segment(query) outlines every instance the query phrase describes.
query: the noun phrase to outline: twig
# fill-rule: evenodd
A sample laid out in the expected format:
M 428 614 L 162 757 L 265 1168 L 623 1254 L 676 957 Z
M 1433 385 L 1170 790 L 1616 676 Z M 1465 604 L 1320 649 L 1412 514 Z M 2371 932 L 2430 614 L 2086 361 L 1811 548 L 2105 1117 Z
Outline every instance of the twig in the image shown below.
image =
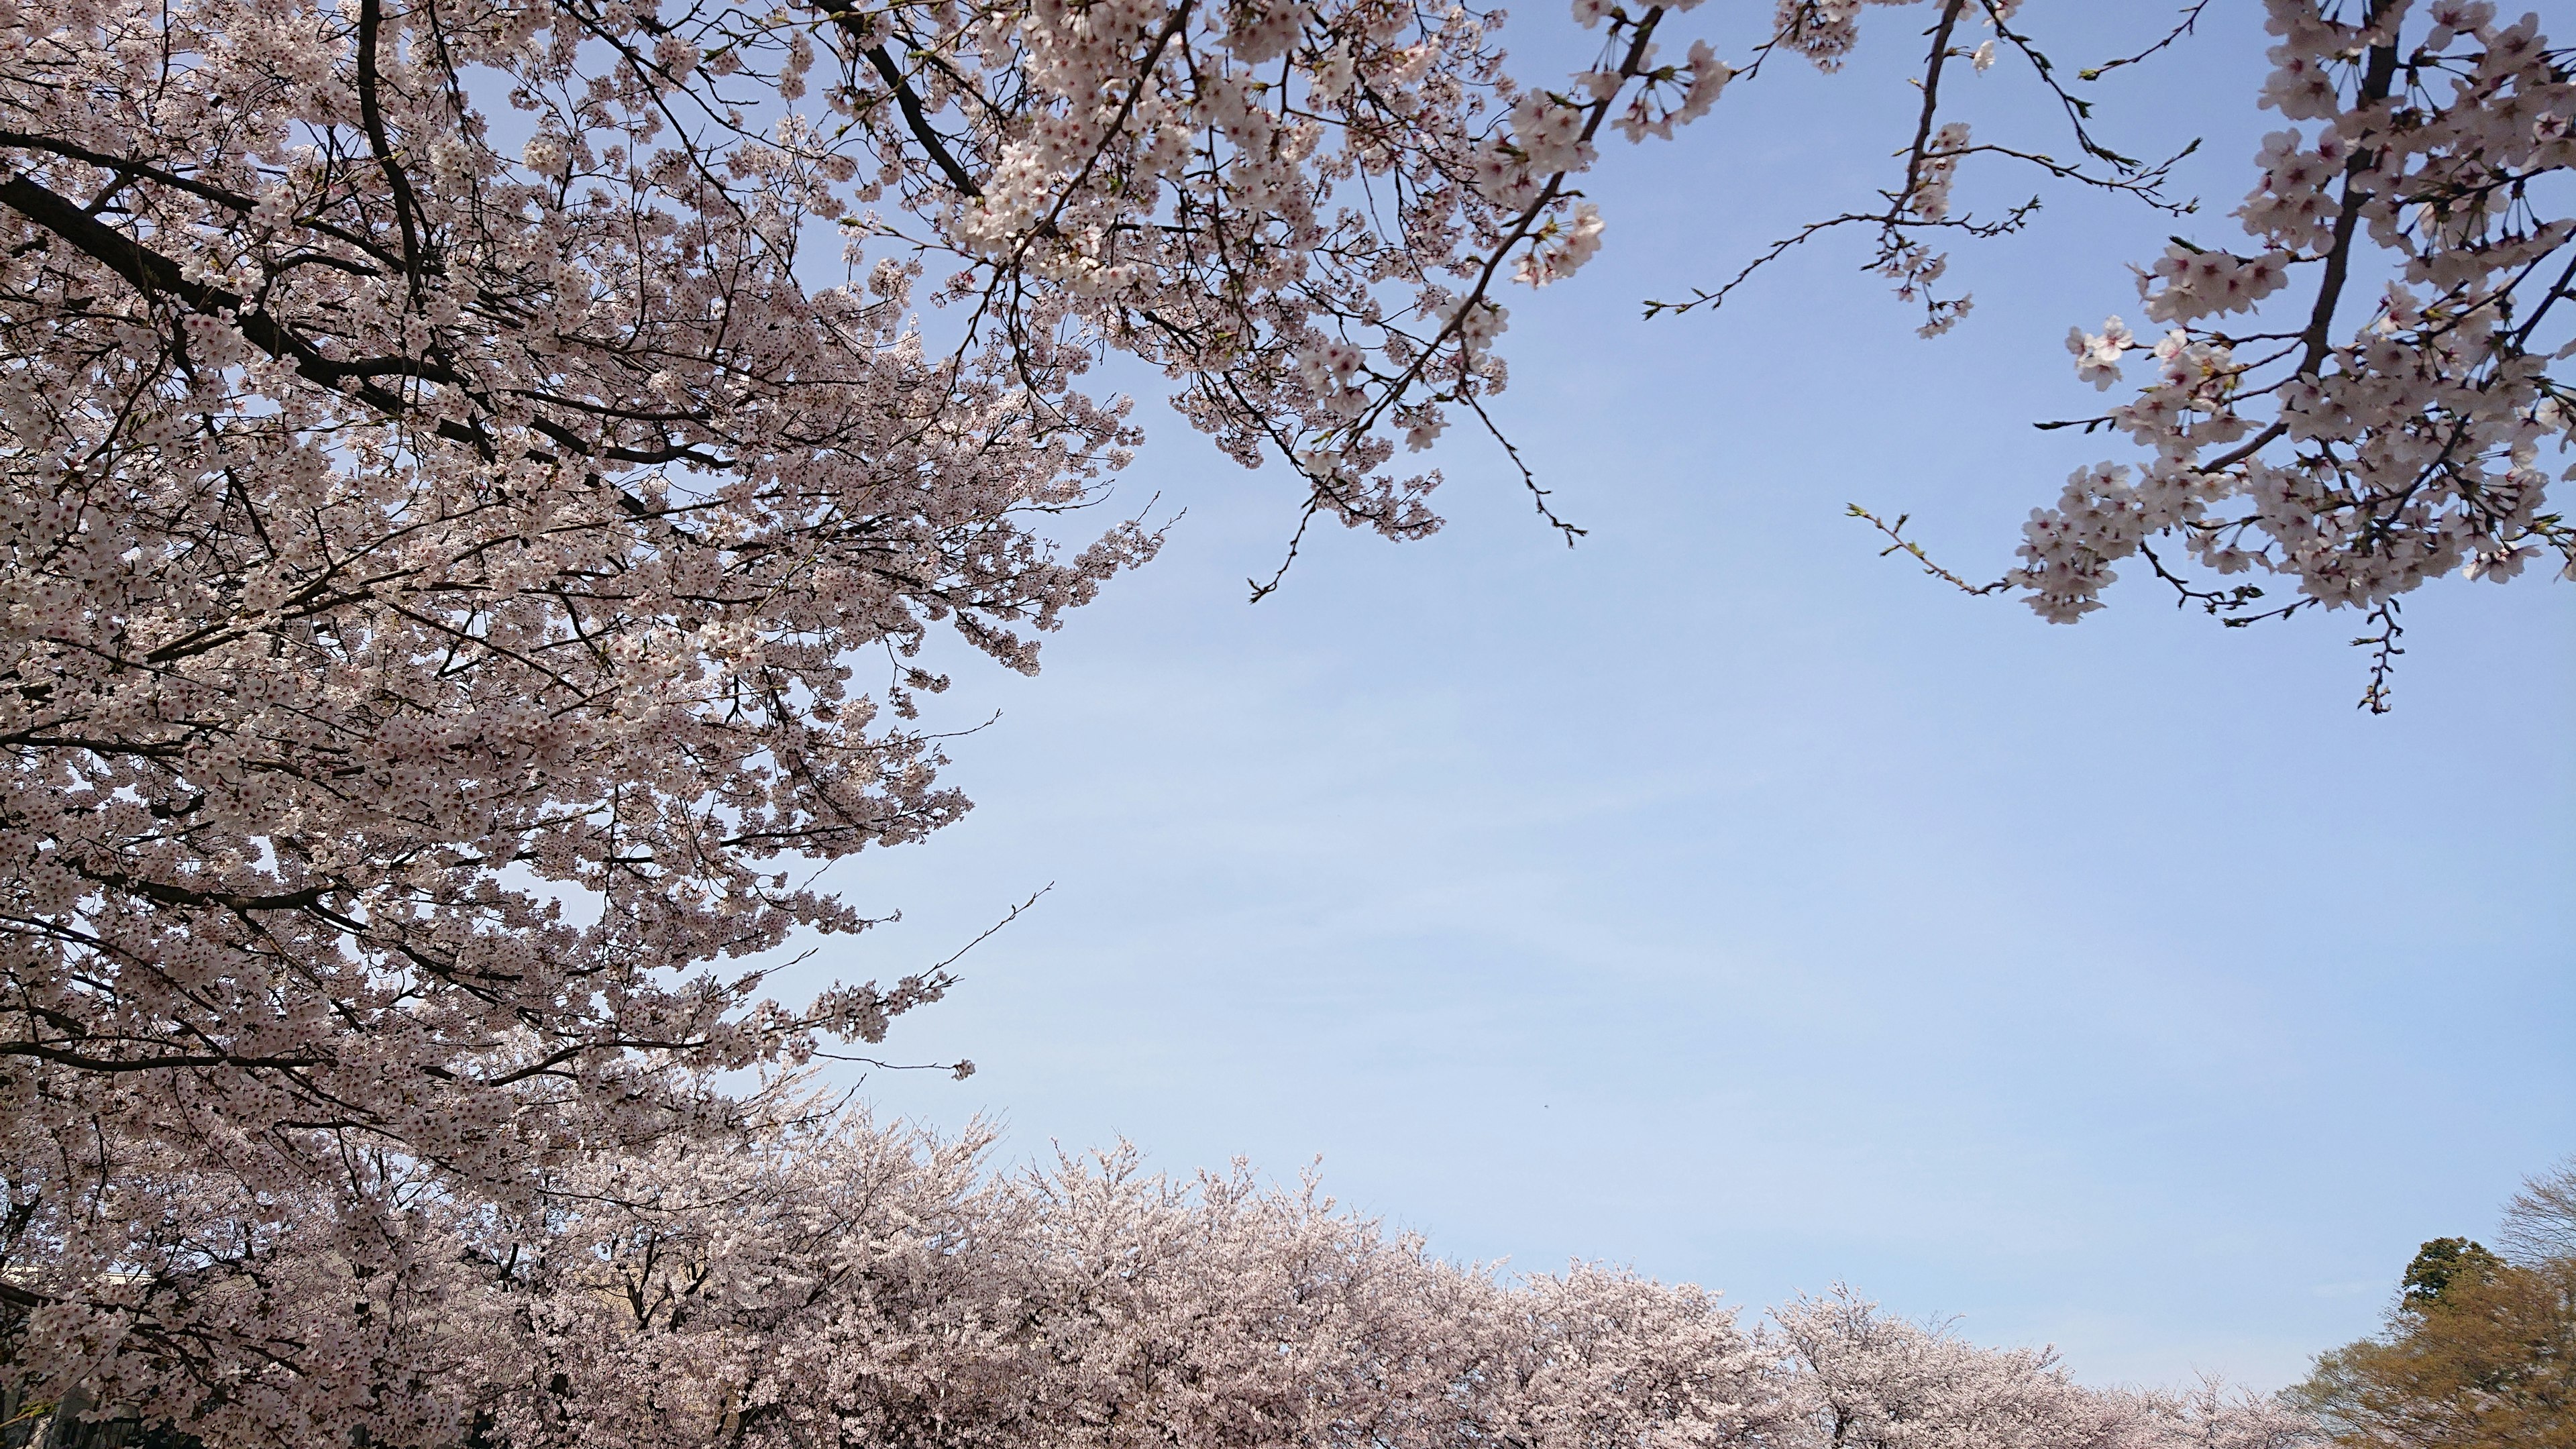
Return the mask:
M 1864 520 L 1892 541 L 1878 553 L 1882 558 L 1902 551 L 1912 557 L 1927 575 L 1937 578 L 1972 596 L 1982 596 L 1998 592 L 2007 586 L 2007 580 L 2000 579 L 1981 585 L 1973 585 L 1957 574 L 1931 560 L 1919 543 L 1902 538 L 1901 530 L 1911 515 L 1902 514 L 1891 524 L 1856 503 L 1847 505 L 1847 516 Z

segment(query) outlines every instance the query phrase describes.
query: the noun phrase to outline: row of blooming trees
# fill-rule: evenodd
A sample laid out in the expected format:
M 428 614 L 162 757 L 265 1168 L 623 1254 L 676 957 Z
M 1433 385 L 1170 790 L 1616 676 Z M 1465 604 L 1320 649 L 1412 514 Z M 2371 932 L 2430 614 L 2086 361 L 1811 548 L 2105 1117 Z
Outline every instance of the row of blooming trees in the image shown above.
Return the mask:
M 587 1158 L 549 1183 L 544 1207 L 515 1213 L 424 1191 L 365 1228 L 360 1258 L 327 1193 L 256 1242 L 154 1241 L 137 1303 L 42 1309 L 11 1344 L 17 1373 L 79 1379 L 84 1404 L 105 1421 L 167 1415 L 206 1444 L 343 1443 L 705 1449 L 709 1446 L 1347 1446 L 1351 1449 L 1595 1449 L 1615 1445 L 1885 1449 L 2288 1449 L 2311 1442 L 2302 1415 L 2207 1389 L 2189 1395 L 2093 1391 L 2072 1384 L 2047 1353 L 1984 1350 L 1841 1293 L 1784 1305 L 1753 1326 L 1703 1292 L 1593 1266 L 1514 1282 L 1440 1261 L 1303 1189 L 1262 1188 L 1243 1169 L 1182 1184 L 1140 1174 L 1125 1151 L 1013 1177 L 983 1172 L 981 1135 L 946 1141 L 844 1115 L 770 1130 L 734 1151 L 694 1144 Z M 138 1307 L 187 1334 L 138 1328 Z
M 591 1412 L 536 1407 L 667 1393 L 749 1435 L 748 1379 L 781 1341 L 635 1306 L 639 1332 L 583 1348 L 623 1242 L 680 1302 L 679 1262 L 787 1292 L 756 1203 L 811 1242 L 874 1241 L 783 1180 L 880 1148 L 788 1129 L 795 1073 L 948 989 L 940 971 L 777 1003 L 750 962 L 867 921 L 812 882 L 824 864 L 934 830 L 965 808 L 915 717 L 926 639 L 951 628 L 1001 667 L 1034 669 L 1037 637 L 1157 547 L 1145 521 L 1079 522 L 1139 440 L 1126 401 L 1086 391 L 1087 370 L 1114 351 L 1165 370 L 1181 413 L 1242 462 L 1285 462 L 1314 518 L 1420 537 L 1438 475 L 1393 466 L 1456 422 L 1493 426 L 1507 288 L 1570 274 L 1605 235 L 1578 183 L 1604 135 L 1665 136 L 1799 56 L 1831 69 L 1855 42 L 1859 0 L 1786 0 L 1764 21 L 1582 0 L 1600 57 L 1563 84 L 1527 87 L 1504 72 L 1496 14 L 1411 0 L 704 0 L 0 0 L 0 1288 L 14 1401 L 88 1394 L 229 1443 L 543 1438 Z M 2146 387 L 2100 420 L 2140 443 L 2034 520 L 2014 586 L 2055 619 L 2089 609 L 2114 564 L 2135 557 L 2232 619 L 2272 606 L 2183 570 L 2283 577 L 2305 605 L 2370 609 L 2392 650 L 2398 596 L 2455 566 L 2502 578 L 2570 539 L 2544 505 L 2574 228 L 2553 214 L 2576 96 L 2537 30 L 2476 3 L 2272 1 L 2274 136 L 2237 247 L 2179 250 L 2141 283 L 2162 339 L 2078 332 L 2078 368 L 2107 384 L 2138 366 Z M 1974 166 L 2027 165 L 2157 200 L 2160 173 L 2095 140 L 2068 92 L 2079 164 L 1974 134 L 1944 110 L 1997 57 L 2065 88 L 2007 0 L 1927 0 L 1921 119 L 1882 207 L 1819 223 L 1872 230 L 1883 270 L 1948 326 L 1938 238 L 1993 232 L 1952 197 Z M 1415 1309 L 1336 1373 L 1490 1376 L 1436 1311 Z M 873 1279 L 815 1295 L 815 1313 L 875 1313 Z M 979 1308 L 953 1332 L 1026 1346 L 1030 1329 Z M 1600 1413 L 1641 1388 L 1605 1369 Z

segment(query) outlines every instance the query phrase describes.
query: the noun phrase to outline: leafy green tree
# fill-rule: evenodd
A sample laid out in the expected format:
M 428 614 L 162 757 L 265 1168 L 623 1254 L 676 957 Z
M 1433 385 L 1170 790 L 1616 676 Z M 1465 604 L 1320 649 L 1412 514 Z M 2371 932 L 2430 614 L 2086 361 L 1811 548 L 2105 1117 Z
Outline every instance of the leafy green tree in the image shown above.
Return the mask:
M 2401 1278 L 2404 1302 L 2420 1310 L 2441 1299 L 2452 1283 L 2463 1279 L 2483 1281 L 2504 1266 L 2502 1260 L 2474 1240 L 2452 1237 L 2432 1240 L 2423 1244 Z

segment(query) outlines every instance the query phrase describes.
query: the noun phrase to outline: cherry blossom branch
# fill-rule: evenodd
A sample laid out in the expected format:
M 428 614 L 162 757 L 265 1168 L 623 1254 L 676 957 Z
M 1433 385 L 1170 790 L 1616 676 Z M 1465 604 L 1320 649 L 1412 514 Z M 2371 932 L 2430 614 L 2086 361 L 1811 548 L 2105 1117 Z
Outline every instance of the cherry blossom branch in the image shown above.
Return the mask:
M 1880 550 L 1879 557 L 1885 557 L 1901 551 L 1909 555 L 1928 576 L 1935 577 L 1972 596 L 1989 595 L 2007 587 L 2008 581 L 1999 579 L 1982 585 L 1972 585 L 1962 577 L 1934 562 L 1917 542 L 1903 538 L 1901 531 L 1909 519 L 1907 515 L 1901 515 L 1891 524 L 1857 504 L 1847 504 L 1846 516 L 1865 521 L 1889 540 L 1888 545 Z

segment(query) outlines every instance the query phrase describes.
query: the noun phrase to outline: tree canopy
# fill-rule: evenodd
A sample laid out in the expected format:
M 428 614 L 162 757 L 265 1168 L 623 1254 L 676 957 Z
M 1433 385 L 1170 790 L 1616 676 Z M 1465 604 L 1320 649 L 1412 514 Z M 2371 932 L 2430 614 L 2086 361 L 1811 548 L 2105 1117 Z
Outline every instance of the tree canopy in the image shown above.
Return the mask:
M 2441 1301 L 2456 1282 L 2464 1287 L 2484 1283 L 2504 1266 L 2502 1261 L 2477 1242 L 2464 1238 L 2453 1237 L 2432 1240 L 2424 1243 L 2401 1276 L 2402 1299 L 2406 1303 L 2421 1310 Z

